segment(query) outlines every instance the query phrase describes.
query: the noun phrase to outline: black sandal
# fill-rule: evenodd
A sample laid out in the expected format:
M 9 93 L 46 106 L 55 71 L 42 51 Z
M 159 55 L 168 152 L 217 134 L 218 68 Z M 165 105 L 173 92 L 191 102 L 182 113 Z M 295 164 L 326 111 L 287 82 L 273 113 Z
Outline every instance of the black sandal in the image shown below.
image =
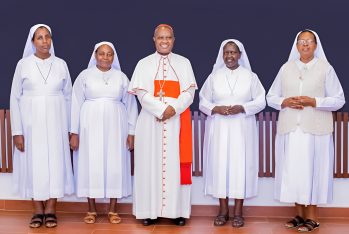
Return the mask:
M 40 228 L 38 227 L 42 226 L 44 219 L 44 214 L 34 214 L 31 219 L 31 221 L 29 225 L 30 228 Z
M 234 216 L 233 218 L 232 227 L 239 228 L 244 226 L 244 218 L 241 216 Z
M 297 215 L 298 216 L 296 216 L 292 219 L 285 223 L 285 228 L 290 229 L 299 227 L 303 225 L 304 223 L 304 219 L 301 217 Z
M 45 214 L 45 226 L 48 228 L 52 228 L 57 226 L 57 218 L 55 214 Z
M 224 226 L 226 224 L 229 219 L 229 215 L 227 214 L 223 215 L 217 215 L 214 220 L 214 226 Z
M 303 225 L 298 228 L 298 232 L 311 232 L 316 229 L 319 228 L 320 224 L 320 223 L 310 219 L 307 219 L 304 223 Z

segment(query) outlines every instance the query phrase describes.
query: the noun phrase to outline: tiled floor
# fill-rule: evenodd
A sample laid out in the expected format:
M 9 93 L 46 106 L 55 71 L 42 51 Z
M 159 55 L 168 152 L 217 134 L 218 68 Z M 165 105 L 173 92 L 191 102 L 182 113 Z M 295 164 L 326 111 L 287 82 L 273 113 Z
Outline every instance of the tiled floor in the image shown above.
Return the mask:
M 187 225 L 183 227 L 174 226 L 170 220 L 162 219 L 154 226 L 145 227 L 131 215 L 121 215 L 122 223 L 115 225 L 109 224 L 106 215 L 98 216 L 96 224 L 88 225 L 83 223 L 84 214 L 78 213 L 58 213 L 59 222 L 58 227 L 50 229 L 43 227 L 36 229 L 32 229 L 28 227 L 28 223 L 31 216 L 31 212 L 0 211 L 0 234 L 41 233 L 84 234 L 143 234 L 145 233 L 170 234 L 178 233 L 183 234 L 205 234 L 232 233 L 270 234 L 297 233 L 296 230 L 287 230 L 282 226 L 286 219 L 284 218 L 274 218 L 246 217 L 245 227 L 238 229 L 231 228 L 231 222 L 227 223 L 224 227 L 213 227 L 213 217 L 202 217 L 196 216 L 187 221 Z M 337 219 L 327 218 L 321 220 L 321 228 L 312 233 L 335 234 L 349 234 L 349 219 Z

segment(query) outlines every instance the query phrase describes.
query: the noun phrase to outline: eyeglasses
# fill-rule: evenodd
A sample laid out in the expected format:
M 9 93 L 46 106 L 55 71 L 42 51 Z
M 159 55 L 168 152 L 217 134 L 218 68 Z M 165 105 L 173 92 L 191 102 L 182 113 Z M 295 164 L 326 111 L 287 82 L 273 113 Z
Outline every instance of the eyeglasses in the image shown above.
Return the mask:
M 300 45 L 309 45 L 315 43 L 315 41 L 310 39 L 304 40 L 305 39 L 301 39 L 297 41 L 297 44 Z

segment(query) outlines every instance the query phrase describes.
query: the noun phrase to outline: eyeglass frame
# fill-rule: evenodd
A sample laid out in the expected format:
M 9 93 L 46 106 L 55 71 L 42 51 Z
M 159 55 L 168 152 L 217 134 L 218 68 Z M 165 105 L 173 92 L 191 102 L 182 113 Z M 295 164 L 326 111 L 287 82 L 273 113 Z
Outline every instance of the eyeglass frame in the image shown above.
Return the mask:
M 297 41 L 297 45 L 309 45 L 315 43 L 315 40 L 311 39 L 300 39 L 298 40 Z

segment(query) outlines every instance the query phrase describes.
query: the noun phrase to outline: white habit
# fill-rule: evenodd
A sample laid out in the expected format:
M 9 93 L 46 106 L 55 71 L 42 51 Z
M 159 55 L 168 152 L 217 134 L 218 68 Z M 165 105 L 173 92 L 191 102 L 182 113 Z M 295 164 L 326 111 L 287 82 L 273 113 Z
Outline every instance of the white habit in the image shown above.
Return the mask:
M 127 135 L 134 135 L 134 130 L 138 114 L 136 101 L 135 97 L 127 92 L 129 81 L 125 74 L 120 71 L 113 68 L 105 72 L 101 71 L 94 65 L 89 68 L 81 72 L 74 83 L 72 99 L 71 128 L 71 132 L 79 135 L 79 146 L 78 150 L 74 152 L 74 169 L 76 184 L 76 192 L 78 197 L 103 198 L 119 198 L 131 195 L 132 191 L 130 163 L 130 153 L 127 147 Z
M 206 80 L 200 92 L 200 110 L 208 116 L 206 122 L 205 129 L 204 152 L 204 164 L 205 194 L 218 198 L 227 198 L 243 199 L 257 195 L 258 175 L 258 132 L 256 123 L 255 114 L 264 109 L 265 105 L 265 91 L 256 74 L 251 71 L 248 62 L 247 56 L 242 56 L 245 52 L 242 44 L 235 40 L 225 40 L 220 49 L 223 52 L 223 47 L 228 41 L 233 41 L 238 45 L 242 54 L 239 61 L 240 66 L 236 69 L 232 70 L 226 67 L 223 61 L 223 53 L 219 54 L 217 60 L 220 60 L 221 66 L 217 67 L 218 61 L 214 70 Z M 216 114 L 212 115 L 212 109 L 216 106 L 222 105 L 228 106 L 243 105 L 245 112 L 234 115 L 222 115 Z M 240 64 L 248 64 L 246 69 Z M 246 61 L 240 61 L 242 59 Z
M 13 174 L 15 190 L 20 192 L 22 197 L 32 198 L 35 200 L 46 200 L 50 198 L 59 198 L 67 194 L 73 193 L 74 187 L 68 136 L 71 95 L 71 81 L 68 69 L 66 63 L 61 59 L 56 57 L 52 54 L 49 58 L 43 60 L 32 54 L 20 60 L 17 65 L 14 76 L 12 85 L 10 101 L 12 135 L 24 135 L 25 144 L 25 148 L 24 152 L 20 152 L 16 147 L 14 151 L 14 170 Z M 48 82 L 45 84 L 44 76 Z
M 142 107 L 136 126 L 135 141 L 134 201 L 133 206 L 133 214 L 139 219 L 163 217 L 172 218 L 182 217 L 189 218 L 191 210 L 190 199 L 190 185 L 180 185 L 180 178 L 179 137 L 180 127 L 180 114 L 189 107 L 193 100 L 196 87 L 195 78 L 189 60 L 177 54 L 171 53 L 166 57 L 162 57 L 159 53 L 154 53 L 138 62 L 129 86 L 129 92 L 137 95 Z M 166 81 L 179 81 L 180 85 L 180 96 L 177 98 L 166 97 L 166 93 L 163 101 L 159 101 L 159 97 L 154 97 L 154 80 L 166 86 Z M 161 118 L 164 111 L 169 104 L 174 108 L 177 114 L 164 122 L 160 122 L 155 118 Z
M 332 133 L 328 134 L 314 134 L 306 132 L 298 125 L 295 130 L 284 134 L 277 132 L 275 145 L 276 147 L 275 198 L 283 202 L 296 203 L 306 205 L 328 204 L 332 199 L 333 171 L 334 150 Z M 315 52 L 315 57 L 309 62 L 305 64 L 299 60 L 299 53 L 296 52 L 296 40 L 295 40 L 288 63 L 284 64 L 281 68 L 270 89 L 267 96 L 268 105 L 283 113 L 287 108 L 282 109 L 281 104 L 285 98 L 283 82 L 288 73 L 285 70 L 285 66 L 291 63 L 295 63 L 301 76 L 311 70 L 320 60 L 327 61 L 321 45 L 320 39 L 314 31 L 317 38 L 317 48 Z M 343 90 L 336 74 L 332 66 L 328 66 L 325 72 L 324 89 L 324 97 L 315 97 L 316 101 L 316 110 L 328 112 L 335 111 L 341 108 L 345 102 Z M 298 84 L 299 96 L 303 95 L 310 96 L 303 92 L 303 81 L 296 76 L 294 82 Z M 296 120 L 300 124 L 302 110 L 299 110 Z M 328 64 L 323 62 L 320 64 Z

